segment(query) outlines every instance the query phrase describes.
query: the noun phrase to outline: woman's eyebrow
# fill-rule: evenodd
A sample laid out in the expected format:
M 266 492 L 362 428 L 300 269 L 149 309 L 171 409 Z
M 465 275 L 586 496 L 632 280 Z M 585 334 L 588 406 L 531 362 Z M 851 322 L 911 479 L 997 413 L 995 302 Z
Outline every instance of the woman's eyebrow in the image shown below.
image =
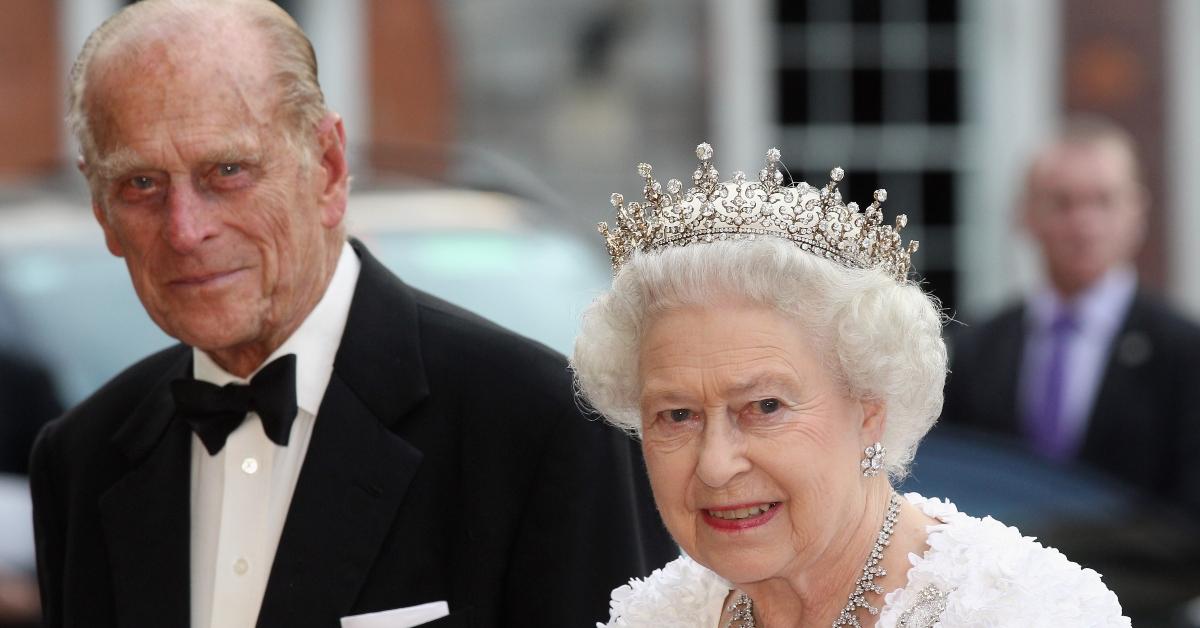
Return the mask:
M 688 399 L 688 396 L 680 392 L 677 387 L 670 387 L 663 385 L 644 386 L 639 396 L 641 400 L 653 399 L 658 402 L 675 403 L 681 403 Z
M 727 389 L 727 394 L 731 396 L 743 395 L 761 389 L 781 390 L 785 392 L 795 393 L 802 385 L 795 375 L 791 375 L 775 372 L 755 376 L 736 381 Z
M 796 395 L 800 391 L 802 384 L 794 374 L 776 373 L 767 373 L 737 380 L 724 389 L 723 394 L 728 397 L 735 397 L 748 394 L 757 390 L 768 389 Z M 643 400 L 652 399 L 659 403 L 691 402 L 693 397 L 679 392 L 678 388 L 656 382 L 651 380 L 643 387 L 639 397 Z

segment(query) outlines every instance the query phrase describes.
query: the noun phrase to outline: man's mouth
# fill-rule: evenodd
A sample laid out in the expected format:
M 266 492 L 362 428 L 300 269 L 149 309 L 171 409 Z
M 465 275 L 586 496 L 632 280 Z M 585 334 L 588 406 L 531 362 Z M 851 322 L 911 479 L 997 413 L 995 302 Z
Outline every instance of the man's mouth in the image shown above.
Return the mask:
M 243 269 L 238 268 L 230 270 L 220 271 L 209 273 L 198 273 L 177 278 L 171 281 L 171 284 L 179 286 L 197 286 L 207 284 L 233 275 Z

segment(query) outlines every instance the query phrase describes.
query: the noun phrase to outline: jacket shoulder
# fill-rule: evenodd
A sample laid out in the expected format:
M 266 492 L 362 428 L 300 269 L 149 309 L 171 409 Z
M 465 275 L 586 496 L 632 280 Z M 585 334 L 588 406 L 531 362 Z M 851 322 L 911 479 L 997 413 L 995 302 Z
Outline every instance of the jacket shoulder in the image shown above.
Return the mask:
M 411 288 L 418 309 L 424 354 L 435 361 L 441 356 L 452 356 L 456 367 L 466 372 L 486 373 L 489 378 L 507 380 L 514 383 L 526 381 L 544 386 L 558 382 L 568 386 L 571 379 L 565 357 L 543 344 L 501 326 L 477 314 L 424 292 Z
M 1131 305 L 1127 320 L 1127 326 L 1143 328 L 1149 333 L 1165 336 L 1175 342 L 1183 342 L 1200 344 L 1200 325 L 1160 298 L 1145 294 L 1138 294 Z
M 122 423 L 136 410 L 147 394 L 157 383 L 172 372 L 178 370 L 181 361 L 190 358 L 191 349 L 181 344 L 177 344 L 150 355 L 122 371 L 66 413 L 46 425 L 39 437 L 39 441 L 46 439 L 63 439 L 68 450 L 73 445 L 92 446 L 97 442 L 104 442 L 111 438 Z
M 1005 346 L 1020 339 L 1023 332 L 1025 310 L 1021 303 L 1014 303 L 979 323 L 971 324 L 951 324 L 946 331 L 946 339 L 951 356 L 951 362 L 962 368 L 964 361 L 973 362 L 976 356 L 980 354 L 987 355 L 996 346 Z

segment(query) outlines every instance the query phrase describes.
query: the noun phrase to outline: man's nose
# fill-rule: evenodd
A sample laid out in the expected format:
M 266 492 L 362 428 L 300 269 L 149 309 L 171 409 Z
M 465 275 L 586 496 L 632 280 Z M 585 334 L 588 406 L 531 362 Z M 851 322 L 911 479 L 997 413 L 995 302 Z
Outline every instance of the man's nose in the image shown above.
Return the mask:
M 202 242 L 218 233 L 219 219 L 215 206 L 205 198 L 188 182 L 172 182 L 166 197 L 166 221 L 164 227 L 164 237 L 173 249 L 180 253 L 186 254 L 195 250 Z
M 734 419 L 724 411 L 714 416 L 710 413 L 701 436 L 700 453 L 696 471 L 699 479 L 709 487 L 718 488 L 725 486 L 740 474 L 750 470 L 752 465 L 746 454 L 746 443 L 744 437 L 734 424 Z

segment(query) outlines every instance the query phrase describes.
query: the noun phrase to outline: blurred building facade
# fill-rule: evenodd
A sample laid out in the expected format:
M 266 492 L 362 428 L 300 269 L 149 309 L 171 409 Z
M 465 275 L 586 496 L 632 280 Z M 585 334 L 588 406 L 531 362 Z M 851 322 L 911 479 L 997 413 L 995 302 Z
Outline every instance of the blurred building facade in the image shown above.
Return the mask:
M 1138 262 L 1144 281 L 1200 314 L 1200 213 L 1190 209 L 1200 192 L 1190 164 L 1200 163 L 1200 47 L 1192 32 L 1200 20 L 1200 3 L 1188 0 L 620 0 L 279 0 L 310 33 L 320 57 L 321 78 L 331 105 L 346 117 L 360 186 L 401 175 L 489 185 L 540 186 L 582 230 L 607 216 L 609 192 L 637 193 L 633 164 L 647 160 L 666 176 L 685 177 L 693 167 L 691 148 L 702 139 L 713 142 L 722 171 L 754 170 L 768 145 L 778 144 L 794 177 L 820 183 L 835 164 L 848 170 L 843 195 L 864 202 L 876 186 L 890 189 L 889 211 L 909 214 L 910 234 L 923 242 L 916 266 L 937 295 L 965 321 L 986 313 L 1036 278 L 1031 250 L 1014 237 L 1013 204 L 1027 155 L 1066 112 L 1087 111 L 1108 115 L 1135 132 L 1154 204 L 1150 238 Z M 73 143 L 61 129 L 64 76 L 82 41 L 123 0 L 5 0 L 0 37 L 0 202 L 19 191 L 48 189 L 87 201 L 73 172 Z M 464 159 L 475 152 L 499 157 L 494 162 Z

